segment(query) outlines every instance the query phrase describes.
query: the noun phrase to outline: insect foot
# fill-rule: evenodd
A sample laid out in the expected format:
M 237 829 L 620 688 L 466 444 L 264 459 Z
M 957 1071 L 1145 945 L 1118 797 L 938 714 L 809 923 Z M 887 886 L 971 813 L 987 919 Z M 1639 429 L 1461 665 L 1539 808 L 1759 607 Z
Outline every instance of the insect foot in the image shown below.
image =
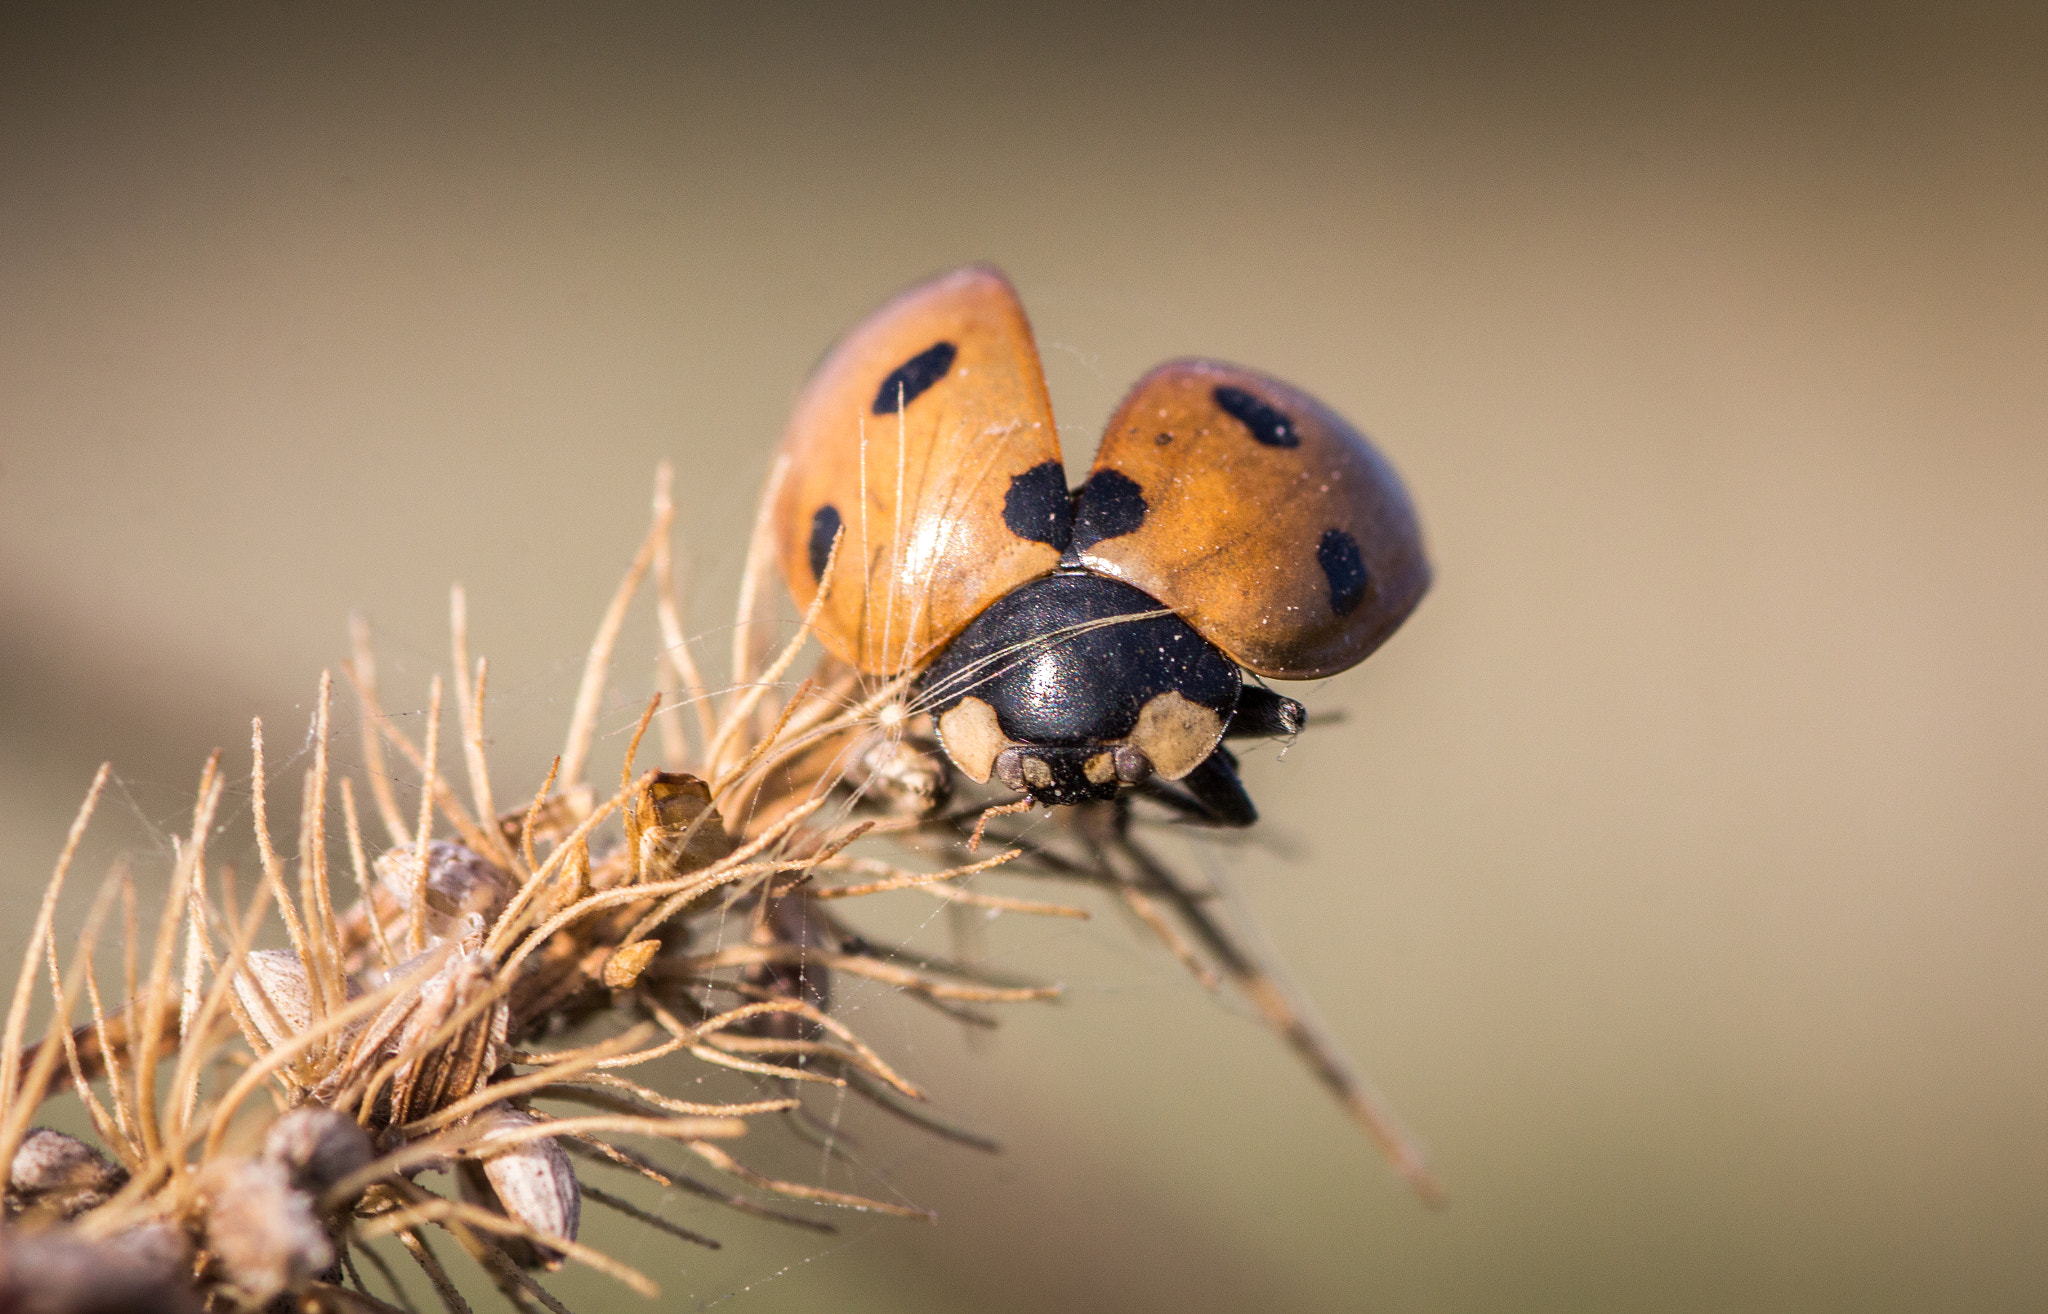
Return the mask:
M 575 1240 L 580 1220 L 581 1189 L 567 1154 L 553 1137 L 528 1138 L 494 1149 L 491 1144 L 542 1124 L 541 1118 L 501 1102 L 487 1107 L 467 1120 L 468 1127 L 481 1133 L 475 1159 L 462 1162 L 459 1174 L 465 1194 L 483 1205 L 494 1202 L 508 1217 L 541 1236 Z M 515 1239 L 506 1252 L 525 1267 L 560 1268 L 562 1255 L 530 1239 Z

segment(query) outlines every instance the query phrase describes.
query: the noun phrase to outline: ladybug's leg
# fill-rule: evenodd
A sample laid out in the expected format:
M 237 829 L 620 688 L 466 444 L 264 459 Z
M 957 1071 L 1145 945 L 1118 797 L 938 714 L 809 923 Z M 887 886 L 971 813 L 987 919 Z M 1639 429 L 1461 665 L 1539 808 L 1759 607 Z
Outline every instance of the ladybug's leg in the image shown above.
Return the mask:
M 1304 706 L 1295 700 L 1276 694 L 1262 685 L 1248 683 L 1241 688 L 1234 711 L 1224 733 L 1227 738 L 1250 737 L 1293 736 L 1302 731 L 1306 715 Z
M 1153 780 L 1139 787 L 1139 792 L 1173 808 L 1194 822 L 1221 827 L 1247 827 L 1257 821 L 1257 812 L 1237 773 L 1235 758 L 1220 745 L 1205 761 L 1179 780 L 1170 784 Z

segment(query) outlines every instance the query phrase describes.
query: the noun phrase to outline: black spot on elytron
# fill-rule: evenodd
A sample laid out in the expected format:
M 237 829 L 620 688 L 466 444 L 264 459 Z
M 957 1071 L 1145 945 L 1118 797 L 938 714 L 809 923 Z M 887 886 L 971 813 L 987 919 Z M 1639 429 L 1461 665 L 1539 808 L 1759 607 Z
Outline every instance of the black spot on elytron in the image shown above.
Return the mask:
M 815 581 L 821 581 L 834 544 L 842 525 L 842 517 L 834 505 L 826 504 L 814 514 L 808 546 L 808 557 Z
M 897 413 L 939 381 L 949 372 L 957 354 L 956 345 L 950 342 L 941 341 L 912 357 L 894 370 L 882 381 L 871 407 L 872 413 L 879 416 Z
M 1140 485 L 1116 470 L 1102 469 L 1093 473 L 1076 493 L 1074 522 L 1069 553 L 1079 553 L 1101 541 L 1131 533 L 1142 525 L 1148 509 Z
M 1370 588 L 1370 579 L 1358 543 L 1352 535 L 1342 529 L 1332 528 L 1322 533 L 1317 550 L 1317 560 L 1329 583 L 1331 608 L 1338 616 L 1347 616 L 1363 602 Z
M 1290 448 L 1299 446 L 1300 436 L 1293 422 L 1286 414 L 1245 390 L 1229 386 L 1218 386 L 1213 391 L 1213 398 L 1220 408 L 1247 427 L 1257 442 L 1268 446 Z
M 1050 545 L 1061 553 L 1067 549 L 1072 529 L 1071 502 L 1061 461 L 1051 459 L 1012 478 L 1005 500 L 1003 518 L 1007 527 L 1021 538 Z

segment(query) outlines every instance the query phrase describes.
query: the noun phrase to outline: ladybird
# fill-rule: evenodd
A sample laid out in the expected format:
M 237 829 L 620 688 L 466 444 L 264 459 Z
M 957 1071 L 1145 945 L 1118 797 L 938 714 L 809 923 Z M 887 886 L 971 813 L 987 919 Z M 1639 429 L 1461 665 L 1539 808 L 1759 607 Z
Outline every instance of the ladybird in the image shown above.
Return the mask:
M 1223 739 L 1298 732 L 1304 708 L 1245 675 L 1286 680 L 1326 677 L 1364 660 L 1410 615 L 1431 582 L 1416 517 L 1397 473 L 1354 427 L 1306 393 L 1253 370 L 1196 358 L 1168 362 L 1141 378 L 1112 416 L 1089 478 L 1069 491 L 1039 356 L 1019 298 L 1000 271 L 973 265 L 907 290 L 872 315 L 830 350 L 800 393 L 784 436 L 771 508 L 781 570 L 798 607 L 810 608 L 831 575 L 814 631 L 831 655 L 874 677 L 914 676 L 913 709 L 930 713 L 946 756 L 974 782 L 997 780 L 1036 804 L 1063 805 L 1145 791 L 1212 825 L 1245 826 L 1257 818 Z

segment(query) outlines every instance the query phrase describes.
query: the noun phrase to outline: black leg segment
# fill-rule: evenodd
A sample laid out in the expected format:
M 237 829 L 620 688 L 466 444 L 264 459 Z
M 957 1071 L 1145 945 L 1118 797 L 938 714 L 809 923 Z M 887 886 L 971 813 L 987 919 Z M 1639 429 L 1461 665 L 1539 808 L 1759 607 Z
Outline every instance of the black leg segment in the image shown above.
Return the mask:
M 1247 827 L 1257 821 L 1257 811 L 1238 775 L 1234 756 L 1219 746 L 1211 756 L 1178 782 L 1200 807 L 1202 816 L 1212 825 L 1229 827 Z
M 1247 737 L 1291 736 L 1300 733 L 1305 721 L 1305 708 L 1298 702 L 1275 693 L 1261 685 L 1246 683 L 1239 692 L 1235 709 L 1225 731 L 1226 737 L 1238 738 Z

